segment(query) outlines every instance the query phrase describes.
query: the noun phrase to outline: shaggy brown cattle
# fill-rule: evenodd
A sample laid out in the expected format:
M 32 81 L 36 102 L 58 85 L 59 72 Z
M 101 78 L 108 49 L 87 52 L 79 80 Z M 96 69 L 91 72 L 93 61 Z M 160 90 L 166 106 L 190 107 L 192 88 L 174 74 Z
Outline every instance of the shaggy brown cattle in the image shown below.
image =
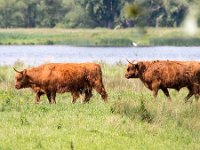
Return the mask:
M 127 78 L 139 78 L 143 82 L 146 87 L 153 91 L 153 94 L 156 99 L 156 97 L 159 89 L 161 89 L 168 98 L 171 99 L 168 90 L 168 88 L 172 88 L 178 90 L 178 91 L 183 87 L 187 87 L 189 91 L 188 95 L 185 98 L 185 102 L 187 102 L 189 98 L 193 95 L 195 95 L 195 99 L 197 100 L 199 96 L 200 92 L 199 90 L 200 88 L 200 64 L 199 62 L 195 62 L 187 61 L 189 62 L 179 61 L 138 61 L 140 62 L 134 61 L 136 62 L 129 62 L 125 76 Z
M 15 69 L 16 73 L 17 72 L 15 77 L 16 81 L 15 87 L 18 89 L 25 88 L 32 88 L 33 90 L 36 94 L 36 103 L 39 103 L 41 95 L 46 94 L 49 101 L 49 103 L 56 103 L 55 96 L 56 98 L 56 93 L 72 92 L 71 93 L 73 98 L 72 102 L 75 103 L 78 98 L 79 98 L 80 94 L 85 94 L 85 97 L 84 102 L 88 102 L 92 96 L 92 89 L 95 89 L 101 96 L 105 102 L 107 98 L 107 94 L 104 87 L 102 79 L 102 74 L 100 65 L 93 63 L 48 63 L 50 64 L 45 64 L 38 67 L 28 68 L 30 69 L 25 69 L 22 71 L 18 71 Z

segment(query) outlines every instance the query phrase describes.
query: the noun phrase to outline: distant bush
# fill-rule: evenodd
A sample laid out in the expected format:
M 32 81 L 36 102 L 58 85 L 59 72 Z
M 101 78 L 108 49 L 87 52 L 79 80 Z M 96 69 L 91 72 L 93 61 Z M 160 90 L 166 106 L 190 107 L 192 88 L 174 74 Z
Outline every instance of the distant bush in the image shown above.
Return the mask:
M 151 123 L 153 119 L 153 114 L 152 116 L 151 112 L 146 109 L 145 104 L 143 100 L 142 99 L 140 105 L 135 105 L 135 103 L 131 101 L 118 101 L 114 103 L 115 104 L 111 106 L 111 112 L 113 113 L 117 113 L 123 116 L 126 116 L 130 118 L 130 119 L 134 119 L 138 118 L 139 120 L 144 121 L 150 123 Z
M 125 38 L 121 39 L 119 37 L 119 39 L 105 38 L 102 39 L 100 39 L 98 44 L 97 42 L 97 46 L 99 43 L 99 45 L 112 46 L 132 46 L 132 41 L 128 39 L 123 39 Z
M 119 39 L 109 38 L 105 38 L 97 39 L 99 38 L 94 39 L 88 38 L 90 39 L 80 39 L 80 38 L 75 40 L 71 39 L 66 39 L 58 43 L 61 44 L 73 45 L 78 46 L 109 46 L 107 47 L 112 46 L 122 46 L 120 47 L 127 46 L 131 46 L 132 44 L 131 40 L 127 39 Z
M 154 39 L 150 39 L 150 45 L 159 46 L 171 45 L 172 46 L 200 46 L 200 38 L 152 38 Z
M 53 45 L 55 43 L 53 41 L 49 40 L 45 43 L 48 45 Z

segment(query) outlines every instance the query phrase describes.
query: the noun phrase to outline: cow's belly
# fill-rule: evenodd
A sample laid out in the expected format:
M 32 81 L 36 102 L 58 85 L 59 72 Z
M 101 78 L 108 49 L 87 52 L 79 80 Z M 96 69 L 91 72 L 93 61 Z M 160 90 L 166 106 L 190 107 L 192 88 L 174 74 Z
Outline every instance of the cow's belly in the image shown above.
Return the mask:
M 167 88 L 171 88 L 179 91 L 180 89 L 187 86 L 187 83 L 185 82 L 168 82 L 170 83 L 162 84 L 161 85 L 161 89 L 162 87 Z
M 67 84 L 58 85 L 56 90 L 58 93 L 71 92 L 75 91 L 80 92 L 86 88 L 88 87 L 84 84 L 84 82 L 81 83 Z
M 67 87 L 60 87 L 58 88 L 57 89 L 58 94 L 59 93 L 70 92 L 71 90 Z

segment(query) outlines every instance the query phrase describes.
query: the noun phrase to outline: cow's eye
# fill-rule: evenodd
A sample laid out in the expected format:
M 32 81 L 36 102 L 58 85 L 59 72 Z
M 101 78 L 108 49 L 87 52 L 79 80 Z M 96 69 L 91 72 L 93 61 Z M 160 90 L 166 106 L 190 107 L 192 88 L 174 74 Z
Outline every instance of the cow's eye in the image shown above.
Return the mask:
M 127 68 L 127 72 L 128 71 L 131 69 Z
M 18 78 L 17 81 L 21 82 L 23 79 L 24 78 Z

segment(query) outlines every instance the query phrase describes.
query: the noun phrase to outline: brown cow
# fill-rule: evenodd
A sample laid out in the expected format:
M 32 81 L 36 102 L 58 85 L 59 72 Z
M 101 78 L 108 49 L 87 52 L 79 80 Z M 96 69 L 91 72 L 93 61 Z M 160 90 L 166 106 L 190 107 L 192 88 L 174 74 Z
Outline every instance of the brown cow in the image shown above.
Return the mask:
M 15 85 L 16 89 L 27 88 L 32 88 L 33 90 L 36 94 L 36 103 L 39 103 L 41 95 L 46 94 L 49 101 L 49 103 L 56 103 L 55 96 L 56 98 L 56 93 L 72 92 L 71 93 L 73 98 L 72 103 L 75 103 L 78 98 L 79 98 L 80 94 L 85 94 L 85 97 L 84 102 L 88 102 L 92 96 L 92 89 L 95 89 L 101 96 L 104 101 L 108 100 L 107 99 L 107 94 L 104 87 L 102 79 L 102 74 L 100 65 L 93 63 L 48 63 L 50 64 L 45 64 L 38 67 L 28 68 L 30 69 L 25 69 L 22 71 L 18 71 L 15 69 L 16 73 L 17 72 L 15 77 L 16 79 L 16 83 Z
M 188 95 L 185 98 L 185 102 L 187 102 L 189 98 L 193 95 L 195 95 L 195 99 L 197 100 L 199 96 L 200 83 L 199 78 L 200 80 L 200 65 L 198 62 L 194 62 L 172 61 L 138 61 L 140 62 L 135 61 L 134 63 L 129 62 L 127 70 L 125 76 L 127 79 L 132 78 L 139 78 L 143 82 L 146 87 L 153 91 L 153 94 L 156 99 L 158 91 L 160 88 L 168 98 L 171 99 L 168 90 L 168 88 L 172 88 L 178 90 L 178 91 L 183 87 L 187 87 L 189 91 Z

